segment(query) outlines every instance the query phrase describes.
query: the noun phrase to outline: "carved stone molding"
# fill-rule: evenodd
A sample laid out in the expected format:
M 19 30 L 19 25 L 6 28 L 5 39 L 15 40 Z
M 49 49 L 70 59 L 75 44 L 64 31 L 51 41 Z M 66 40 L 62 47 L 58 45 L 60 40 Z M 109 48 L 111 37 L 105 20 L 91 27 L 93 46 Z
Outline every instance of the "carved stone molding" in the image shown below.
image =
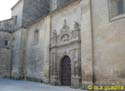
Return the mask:
M 81 63 L 80 63 L 81 61 L 79 57 L 82 57 L 78 55 L 81 55 L 81 52 L 79 50 L 81 46 L 80 45 L 81 41 L 80 32 L 80 24 L 78 22 L 74 22 L 74 29 L 72 30 L 69 29 L 71 28 L 67 25 L 67 21 L 65 20 L 64 19 L 64 24 L 61 29 L 59 34 L 58 35 L 56 29 L 51 32 L 52 33 L 51 35 L 50 54 L 51 56 L 50 61 L 51 65 L 50 72 L 51 70 L 50 74 L 51 73 L 50 79 L 51 83 L 56 84 L 60 84 L 60 74 L 61 70 L 60 67 L 61 61 L 64 56 L 68 56 L 70 58 L 71 62 L 71 73 L 72 79 L 71 77 L 72 81 L 71 84 L 74 85 L 77 80 L 77 82 L 76 86 L 77 85 L 81 84 L 80 80 L 81 78 L 81 74 L 80 76 L 81 70 Z M 53 53 L 55 53 L 56 56 L 53 57 Z
M 57 33 L 56 29 L 53 30 L 51 36 L 51 40 L 50 38 L 51 42 L 50 46 L 51 45 L 50 47 L 57 47 L 69 44 L 69 45 L 75 42 L 80 42 L 81 41 L 80 32 L 80 24 L 78 22 L 74 22 L 74 29 L 72 30 L 70 30 L 69 26 L 67 24 L 66 20 L 64 20 L 64 24 L 60 31 L 61 31 L 60 34 L 57 35 Z
M 61 32 L 68 31 L 70 30 L 69 25 L 68 27 L 67 22 L 68 21 L 64 20 L 64 24 L 61 30 Z

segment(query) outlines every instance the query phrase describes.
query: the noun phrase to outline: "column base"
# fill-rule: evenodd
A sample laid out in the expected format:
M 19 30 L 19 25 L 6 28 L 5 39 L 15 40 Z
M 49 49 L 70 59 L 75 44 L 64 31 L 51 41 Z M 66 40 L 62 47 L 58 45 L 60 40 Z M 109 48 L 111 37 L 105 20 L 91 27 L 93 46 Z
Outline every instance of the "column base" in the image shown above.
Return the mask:
M 60 80 L 59 82 L 58 76 L 52 76 L 50 80 L 50 84 L 53 85 L 60 85 Z
M 82 84 L 81 77 L 79 76 L 73 76 L 72 79 L 71 84 L 72 82 L 71 87 L 76 88 L 80 88 L 82 86 L 81 82 Z

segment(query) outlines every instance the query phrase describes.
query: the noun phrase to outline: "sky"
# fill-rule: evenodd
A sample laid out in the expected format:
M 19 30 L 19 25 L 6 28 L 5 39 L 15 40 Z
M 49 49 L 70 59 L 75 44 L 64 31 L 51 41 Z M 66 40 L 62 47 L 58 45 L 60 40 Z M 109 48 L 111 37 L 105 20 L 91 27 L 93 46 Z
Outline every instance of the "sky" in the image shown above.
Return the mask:
M 11 8 L 16 4 L 18 0 L 0 0 L 0 21 L 3 20 L 11 18 Z

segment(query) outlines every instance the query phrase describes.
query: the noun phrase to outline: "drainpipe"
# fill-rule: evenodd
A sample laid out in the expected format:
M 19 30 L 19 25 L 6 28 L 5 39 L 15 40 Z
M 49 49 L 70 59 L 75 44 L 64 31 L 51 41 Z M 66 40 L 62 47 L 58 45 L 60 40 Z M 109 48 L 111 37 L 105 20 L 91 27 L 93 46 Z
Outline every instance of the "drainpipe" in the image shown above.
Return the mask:
M 90 18 L 91 22 L 90 20 L 91 24 L 91 34 L 92 48 L 92 70 L 93 74 L 92 78 L 93 86 L 95 83 L 95 67 L 94 69 L 95 62 L 95 58 L 94 53 L 95 53 L 94 40 L 94 27 L 93 22 L 94 24 L 93 19 L 93 13 L 92 9 L 93 11 L 92 6 L 92 0 L 90 0 Z
M 10 56 L 11 54 L 10 61 L 10 78 L 14 78 L 12 76 L 13 64 L 13 39 L 11 41 L 11 44 L 10 49 L 11 53 Z M 12 38 L 13 38 L 13 34 L 12 33 Z
M 10 59 L 11 57 L 10 62 L 10 78 L 12 78 L 12 70 L 13 58 L 13 49 L 10 49 L 11 53 L 11 55 Z
M 50 27 L 49 28 L 50 32 L 49 37 L 50 35 L 49 41 L 49 74 L 48 72 L 49 76 L 49 82 L 51 85 L 51 62 L 50 61 L 51 61 L 50 57 L 51 53 L 50 54 L 51 48 L 50 49 L 51 45 L 51 35 L 52 23 L 52 13 L 50 13 Z

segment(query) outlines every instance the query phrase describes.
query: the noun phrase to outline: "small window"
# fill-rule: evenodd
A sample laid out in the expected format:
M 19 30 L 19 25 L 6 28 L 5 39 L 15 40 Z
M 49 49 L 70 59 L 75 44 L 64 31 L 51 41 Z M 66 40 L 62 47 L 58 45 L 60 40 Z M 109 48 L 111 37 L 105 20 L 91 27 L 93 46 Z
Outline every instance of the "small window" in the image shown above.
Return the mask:
M 16 26 L 17 22 L 17 16 L 15 16 L 15 22 L 14 20 Z
M 39 31 L 37 30 L 35 30 L 34 35 L 34 45 L 38 45 L 39 43 Z
M 14 21 L 15 26 L 17 23 L 17 16 L 15 15 L 16 16 L 12 16 Z
M 125 0 L 110 0 L 109 5 L 110 3 L 110 17 L 113 18 L 117 16 L 121 15 L 125 13 L 125 5 L 124 7 L 125 3 Z
M 5 46 L 8 46 L 9 42 L 8 44 L 8 40 L 5 40 L 4 43 Z

